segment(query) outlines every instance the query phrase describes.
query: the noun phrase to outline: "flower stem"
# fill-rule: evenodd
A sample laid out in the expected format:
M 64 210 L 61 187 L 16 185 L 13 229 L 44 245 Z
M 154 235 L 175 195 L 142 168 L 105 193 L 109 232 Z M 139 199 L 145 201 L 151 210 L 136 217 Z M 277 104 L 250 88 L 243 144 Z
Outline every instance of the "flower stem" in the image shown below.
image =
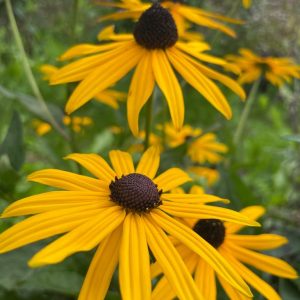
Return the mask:
M 75 39 L 76 35 L 77 22 L 78 16 L 79 4 L 79 0 L 73 0 L 73 10 L 72 17 L 71 32 L 71 36 L 73 40 Z
M 234 144 L 236 145 L 241 142 L 242 137 L 245 129 L 245 126 L 252 108 L 256 98 L 257 92 L 259 88 L 261 82 L 261 78 L 258 78 L 253 84 L 249 93 L 248 100 L 247 98 L 246 103 L 242 112 L 242 114 L 235 132 L 233 139 Z
M 65 131 L 60 126 L 55 119 L 49 110 L 41 93 L 32 72 L 25 50 L 22 41 L 20 34 L 14 15 L 12 7 L 10 0 L 5 0 L 6 9 L 9 20 L 15 41 L 17 47 L 20 55 L 24 70 L 30 86 L 34 95 L 39 103 L 43 113 L 44 113 L 45 117 L 50 124 L 68 141 L 69 138 Z
M 149 99 L 146 105 L 146 110 L 145 127 L 145 135 L 144 146 L 144 150 L 146 150 L 149 146 L 151 130 L 152 116 L 153 104 L 153 100 L 155 91 L 153 91 L 153 93 L 151 97 Z

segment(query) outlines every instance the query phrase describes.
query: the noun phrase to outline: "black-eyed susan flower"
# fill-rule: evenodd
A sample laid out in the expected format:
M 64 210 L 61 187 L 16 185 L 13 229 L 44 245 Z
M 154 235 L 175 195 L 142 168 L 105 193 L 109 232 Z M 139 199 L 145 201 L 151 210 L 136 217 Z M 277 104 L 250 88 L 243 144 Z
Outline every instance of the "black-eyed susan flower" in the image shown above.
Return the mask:
M 76 110 L 94 97 L 100 92 L 113 85 L 135 67 L 129 90 L 127 104 L 127 113 L 130 130 L 137 136 L 139 131 L 138 120 L 139 113 L 151 95 L 156 82 L 163 93 L 167 101 L 174 126 L 177 130 L 182 127 L 184 119 L 184 102 L 181 88 L 172 67 L 191 85 L 200 93 L 218 110 L 227 118 L 231 118 L 232 113 L 229 105 L 222 92 L 212 80 L 217 80 L 230 88 L 242 98 L 246 97 L 244 91 L 235 81 L 205 66 L 201 61 L 223 65 L 226 61 L 208 55 L 201 52 L 203 47 L 203 43 L 189 43 L 179 42 L 177 28 L 173 18 L 169 11 L 156 3 L 144 12 L 137 23 L 133 35 L 112 35 L 113 42 L 97 45 L 81 44 L 70 49 L 60 58 L 67 59 L 90 54 L 90 56 L 80 59 L 58 70 L 51 78 L 51 84 L 57 84 L 81 81 L 70 97 L 65 109 L 69 114 Z
M 213 185 L 219 180 L 220 176 L 220 175 L 217 169 L 201 166 L 191 166 L 193 167 L 189 167 L 187 171 L 194 177 L 197 178 L 204 179 L 205 183 L 209 186 L 211 186 Z
M 178 31 L 180 37 L 187 38 L 189 23 L 196 24 L 200 26 L 207 27 L 212 29 L 221 31 L 230 36 L 235 37 L 235 32 L 229 27 L 222 22 L 225 22 L 235 24 L 242 24 L 242 21 L 224 16 L 219 14 L 210 12 L 199 8 L 190 6 L 179 0 L 166 0 L 160 2 L 163 7 L 169 10 L 175 20 Z M 120 11 L 101 17 L 99 21 L 108 20 L 118 20 L 131 18 L 134 19 L 138 19 L 142 13 L 153 4 L 148 2 L 143 2 L 139 0 L 123 0 L 119 2 L 97 1 L 96 3 L 103 6 L 120 8 Z
M 193 162 L 202 164 L 207 162 L 212 164 L 216 164 L 220 162 L 223 158 L 220 154 L 224 154 L 228 151 L 228 147 L 224 144 L 217 141 L 217 136 L 213 133 L 209 132 L 204 134 L 197 138 L 189 144 L 187 154 Z
M 203 299 L 185 265 L 169 239 L 169 234 L 197 253 L 223 278 L 244 294 L 251 295 L 247 286 L 241 278 L 213 247 L 193 231 L 171 216 L 182 218 L 217 218 L 242 224 L 257 225 L 257 223 L 239 213 L 223 208 L 205 205 L 206 201 L 216 200 L 217 197 L 209 195 L 177 194 L 167 193 L 172 189 L 190 180 L 186 173 L 176 168 L 169 169 L 156 177 L 160 161 L 159 151 L 157 147 L 152 147 L 145 152 L 135 168 L 131 157 L 128 153 L 116 150 L 109 153 L 113 168 L 101 157 L 95 154 L 71 154 L 67 158 L 79 163 L 95 176 L 94 178 L 54 169 L 37 171 L 29 176 L 29 180 L 64 190 L 44 193 L 22 199 L 8 206 L 2 214 L 2 218 L 27 215 L 33 215 L 8 229 L 0 235 L 0 254 L 58 234 L 62 235 L 34 255 L 29 264 L 32 268 L 61 262 L 73 253 L 90 250 L 98 246 L 79 296 L 79 300 L 104 299 L 114 271 L 119 263 L 119 279 L 122 299 L 151 299 L 151 289 L 150 262 L 148 246 L 159 264 L 178 297 L 182 299 Z
M 240 49 L 239 52 L 240 55 L 228 55 L 227 58 L 228 61 L 236 65 L 240 70 L 240 75 L 238 80 L 240 84 L 251 83 L 257 80 L 261 77 L 265 77 L 271 84 L 279 87 L 286 82 L 290 82 L 292 78 L 300 78 L 300 66 L 295 64 L 291 58 L 279 57 L 274 57 L 270 56 L 262 57 L 258 56 L 248 49 Z
M 287 239 L 282 236 L 274 234 L 245 235 L 236 233 L 244 227 L 217 219 L 210 219 L 190 220 L 184 219 L 183 223 L 190 227 L 195 232 L 213 246 L 231 265 L 244 279 L 247 283 L 260 293 L 267 299 L 277 300 L 282 299 L 273 288 L 243 264 L 249 265 L 260 270 L 274 275 L 280 277 L 293 279 L 297 278 L 297 272 L 288 264 L 282 260 L 256 251 L 268 250 L 277 248 L 287 243 Z M 213 300 L 217 298 L 216 278 L 218 280 L 230 299 L 250 299 L 241 294 L 216 274 L 212 268 L 201 258 L 181 243 L 177 241 L 173 241 L 191 274 L 194 274 L 194 278 L 195 282 L 205 299 Z M 161 278 L 153 292 L 152 299 L 170 299 L 174 298 L 174 294 L 165 277 Z M 264 208 L 260 206 L 251 206 L 240 211 L 254 221 L 264 213 Z M 152 267 L 152 276 L 157 276 L 160 272 L 160 268 L 157 262 Z

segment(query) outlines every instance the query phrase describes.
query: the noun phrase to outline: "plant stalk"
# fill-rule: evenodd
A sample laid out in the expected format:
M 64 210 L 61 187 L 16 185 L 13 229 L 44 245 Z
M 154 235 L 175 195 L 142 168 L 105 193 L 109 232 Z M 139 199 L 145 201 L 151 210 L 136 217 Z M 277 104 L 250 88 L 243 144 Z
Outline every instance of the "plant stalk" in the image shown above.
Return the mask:
M 144 150 L 147 150 L 148 146 L 149 148 L 150 140 L 151 128 L 152 118 L 153 108 L 154 92 L 156 91 L 153 91 L 153 93 L 151 97 L 149 99 L 146 105 L 146 110 L 145 127 L 145 135 L 144 146 Z

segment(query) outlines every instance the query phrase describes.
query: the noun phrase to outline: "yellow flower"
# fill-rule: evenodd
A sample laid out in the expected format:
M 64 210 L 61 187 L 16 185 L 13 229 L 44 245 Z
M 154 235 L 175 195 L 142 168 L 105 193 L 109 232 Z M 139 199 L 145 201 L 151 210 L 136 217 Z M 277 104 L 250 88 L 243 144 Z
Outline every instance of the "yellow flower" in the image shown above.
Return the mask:
M 32 121 L 32 125 L 36 132 L 39 136 L 42 136 L 46 134 L 52 130 L 52 128 L 50 124 L 49 123 L 40 121 L 40 120 L 35 119 Z
M 171 123 L 167 123 L 163 126 L 159 125 L 159 129 L 163 130 L 166 137 L 166 142 L 169 147 L 174 148 L 179 146 L 185 143 L 188 138 L 195 137 L 199 136 L 202 132 L 202 130 L 198 128 L 193 128 L 192 126 L 188 125 L 184 125 L 179 131 L 175 129 L 173 125 Z
M 116 150 L 108 152 L 113 169 L 101 156 L 94 154 L 71 154 L 67 158 L 79 163 L 96 177 L 90 177 L 56 169 L 41 170 L 30 175 L 28 180 L 58 188 L 64 191 L 53 191 L 32 196 L 20 200 L 7 207 L 1 217 L 3 218 L 27 215 L 31 216 L 3 232 L 0 236 L 0 253 L 4 253 L 48 237 L 60 235 L 57 239 L 35 254 L 28 264 L 33 268 L 58 263 L 76 252 L 88 251 L 98 246 L 79 295 L 79 300 L 104 299 L 114 271 L 119 262 L 119 278 L 122 300 L 145 300 L 151 298 L 151 285 L 149 248 L 161 267 L 176 295 L 182 299 L 203 299 L 185 265 L 169 239 L 172 236 L 197 253 L 223 278 L 244 294 L 250 296 L 249 288 L 217 251 L 188 227 L 183 225 L 171 216 L 194 218 L 217 218 L 242 224 L 257 226 L 259 224 L 241 214 L 227 209 L 206 205 L 205 202 L 211 200 L 212 195 L 174 194 L 167 192 L 190 180 L 187 174 L 178 168 L 172 168 L 155 177 L 160 163 L 159 149 L 151 146 L 142 156 L 136 168 L 129 153 Z
M 241 20 L 234 19 L 204 10 L 199 8 L 186 5 L 180 1 L 161 1 L 161 5 L 165 8 L 169 10 L 175 20 L 178 31 L 180 37 L 186 38 L 187 29 L 191 23 L 221 31 L 230 36 L 235 37 L 236 35 L 234 31 L 222 22 L 226 22 L 234 24 L 243 24 Z M 134 19 L 138 19 L 142 13 L 152 5 L 152 3 L 144 3 L 139 0 L 123 0 L 120 2 L 110 2 L 100 1 L 97 3 L 103 6 L 121 8 L 122 10 L 105 16 L 100 18 L 100 21 L 107 20 L 118 20 L 131 18 Z
M 225 153 L 228 151 L 228 147 L 224 144 L 216 141 L 216 135 L 212 133 L 207 133 L 202 135 L 194 141 L 188 146 L 188 155 L 193 162 L 196 162 L 202 164 L 206 162 L 213 164 L 219 163 L 223 158 L 219 153 Z
M 213 185 L 218 181 L 220 176 L 218 171 L 215 169 L 210 168 L 206 167 L 194 166 L 189 168 L 188 167 L 188 172 L 192 173 L 192 174 L 196 175 L 196 177 L 204 178 L 208 186 L 212 186 Z
M 189 220 L 185 219 L 183 223 L 191 228 L 200 236 L 214 247 L 231 265 L 243 278 L 246 282 L 260 293 L 267 299 L 277 300 L 281 299 L 275 290 L 268 284 L 247 267 L 243 264 L 249 265 L 260 270 L 280 277 L 293 279 L 297 278 L 297 272 L 288 264 L 284 261 L 280 259 L 254 251 L 257 250 L 268 250 L 277 248 L 287 243 L 287 239 L 282 236 L 274 234 L 246 235 L 238 235 L 237 232 L 242 229 L 242 226 L 228 222 L 223 222 L 218 219 L 211 219 Z M 181 243 L 176 242 L 176 249 L 179 252 L 191 274 L 194 274 L 194 280 L 205 299 L 213 300 L 217 298 L 216 278 L 218 280 L 230 299 L 250 299 L 240 293 L 217 275 L 214 271 L 204 260 Z M 152 299 L 172 299 L 174 294 L 165 277 L 161 278 L 153 292 Z M 255 220 L 264 213 L 264 208 L 260 206 L 251 206 L 240 211 L 250 218 Z M 151 267 L 152 275 L 156 276 L 160 274 L 160 268 L 157 262 Z
M 243 5 L 246 9 L 250 8 L 251 4 L 252 4 L 252 0 L 242 0 L 243 4 Z
M 292 78 L 300 78 L 300 66 L 295 64 L 292 59 L 283 57 L 279 58 L 268 56 L 270 57 L 260 57 L 255 54 L 249 49 L 240 49 L 239 51 L 240 55 L 228 55 L 227 58 L 228 61 L 235 64 L 240 70 L 240 76 L 238 81 L 242 84 L 254 82 L 263 75 L 271 84 L 279 87 L 286 82 L 290 82 Z
M 145 150 L 144 147 L 144 143 L 143 145 L 145 138 L 145 131 L 140 131 L 138 137 L 138 138 L 140 141 L 131 145 L 128 150 L 129 153 L 141 153 Z M 163 149 L 161 139 L 159 136 L 152 132 L 151 131 L 149 138 L 149 145 L 151 146 L 155 146 L 159 147 L 160 151 L 164 150 Z
M 230 88 L 242 98 L 246 98 L 243 89 L 233 80 L 203 65 L 199 60 L 217 64 L 225 64 L 224 60 L 201 53 L 203 44 L 178 42 L 177 28 L 172 17 L 168 11 L 156 3 L 143 13 L 136 25 L 133 35 L 112 35 L 113 42 L 98 45 L 82 44 L 69 49 L 61 58 L 62 60 L 90 54 L 88 57 L 82 58 L 58 70 L 51 78 L 51 84 L 57 84 L 81 81 L 70 97 L 65 109 L 69 115 L 94 97 L 100 92 L 113 85 L 128 73 L 131 69 L 135 68 L 128 95 L 127 104 L 127 113 L 130 130 L 137 136 L 139 130 L 138 121 L 139 113 L 152 93 L 156 82 L 166 98 L 174 126 L 178 130 L 182 127 L 184 119 L 184 102 L 181 88 L 172 67 L 173 66 L 184 79 L 200 93 L 218 110 L 227 118 L 231 118 L 231 109 L 224 95 L 212 80 L 217 80 Z

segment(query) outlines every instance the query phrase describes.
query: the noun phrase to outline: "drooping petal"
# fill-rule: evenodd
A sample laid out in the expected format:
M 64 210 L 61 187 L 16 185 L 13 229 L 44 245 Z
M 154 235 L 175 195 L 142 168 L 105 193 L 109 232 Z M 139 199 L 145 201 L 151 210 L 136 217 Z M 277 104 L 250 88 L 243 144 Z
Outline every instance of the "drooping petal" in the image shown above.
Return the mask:
M 74 253 L 82 251 L 89 251 L 102 241 L 105 237 L 117 228 L 124 219 L 125 213 L 119 206 L 115 206 L 113 207 L 104 209 L 88 221 L 50 244 L 37 253 L 29 262 L 29 266 L 33 267 L 37 267 L 49 264 L 59 263 L 67 257 Z
M 161 211 L 157 209 L 157 210 L 150 212 L 151 218 L 167 232 L 172 236 L 180 241 L 197 254 L 209 264 L 215 271 L 232 285 L 244 294 L 250 296 L 252 295 L 248 287 L 242 279 L 226 261 L 219 253 L 219 252 L 191 229 Z
M 261 226 L 257 222 L 250 219 L 242 214 L 229 209 L 219 207 L 193 203 L 184 203 L 165 201 L 160 207 L 160 209 L 173 215 L 177 217 L 185 218 L 206 219 L 218 219 L 223 220 L 251 226 Z
M 289 278 L 293 279 L 298 277 L 295 269 L 283 260 L 267 255 L 255 252 L 235 245 L 230 243 L 229 245 L 227 242 L 227 247 L 232 251 L 237 259 L 245 263 L 253 266 L 258 269 L 263 271 L 280 277 Z
M 130 86 L 128 95 L 127 106 L 127 114 L 129 126 L 132 132 L 137 137 L 139 133 L 139 125 L 138 123 L 140 111 L 147 101 L 151 95 L 153 91 L 154 87 L 154 77 L 152 67 L 151 53 L 145 51 L 143 56 L 139 62 L 135 70 Z
M 74 229 L 99 213 L 102 210 L 95 210 L 94 208 L 85 210 L 81 208 L 68 209 L 43 213 L 29 218 L 9 228 L 0 235 L 0 253 L 4 253 L 34 242 L 59 234 L 70 231 Z
M 205 299 L 214 300 L 216 299 L 217 290 L 216 286 L 215 273 L 212 267 L 206 262 L 202 259 L 201 258 L 198 260 L 198 264 L 196 268 L 195 275 L 195 282 L 197 286 L 202 293 Z
M 162 269 L 170 284 L 180 299 L 191 299 L 198 300 L 203 299 L 202 295 L 200 294 L 193 281 L 193 280 L 180 256 L 172 244 L 168 237 L 156 223 L 149 215 L 145 215 L 143 218 L 145 222 L 146 235 L 149 246 L 154 256 L 158 262 Z
M 187 173 L 178 168 L 172 168 L 164 172 L 154 179 L 154 183 L 158 184 L 158 188 L 163 190 L 163 192 L 166 192 L 177 187 L 182 184 L 192 180 L 191 179 Z
M 114 271 L 116 268 L 119 258 L 119 252 L 121 240 L 122 232 L 122 227 L 120 226 L 105 238 L 100 245 L 93 258 L 82 287 L 79 296 L 79 300 L 104 299 L 110 284 Z
M 288 242 L 287 238 L 284 237 L 279 235 L 273 234 L 248 235 L 232 235 L 228 234 L 226 238 L 228 242 L 238 245 L 238 246 L 247 248 L 255 250 L 267 250 L 277 248 L 287 243 Z
M 181 88 L 166 55 L 164 51 L 160 50 L 152 50 L 152 63 L 155 80 L 165 96 L 168 104 L 173 124 L 176 130 L 180 130 L 183 124 L 184 118 L 184 104 L 182 92 Z
M 135 172 L 133 163 L 131 155 L 129 153 L 118 150 L 113 150 L 109 152 L 109 156 L 113 167 L 118 177 L 120 177 L 123 175 L 127 175 Z
M 167 201 L 171 201 L 177 203 L 190 203 L 203 204 L 213 202 L 220 202 L 227 203 L 231 202 L 227 199 L 224 199 L 213 195 L 207 194 L 190 194 L 170 193 L 166 193 L 161 196 L 162 199 Z
M 154 178 L 156 174 L 159 167 L 160 159 L 160 152 L 159 147 L 155 146 L 153 146 L 148 149 L 147 149 L 142 156 L 136 169 L 136 172 L 144 175 L 152 179 Z
M 128 214 L 125 219 L 123 227 L 123 232 L 120 250 L 119 276 L 122 299 L 129 300 L 133 299 L 142 300 L 150 300 L 151 298 L 150 261 L 143 220 L 139 215 Z
M 16 216 L 21 216 L 25 215 L 42 213 L 50 211 L 75 208 L 82 209 L 88 208 L 89 209 L 97 209 L 114 205 L 109 199 L 108 195 L 104 195 L 101 193 L 85 191 L 53 191 L 32 196 L 24 198 L 13 203 L 6 208 L 2 214 L 0 218 L 4 218 Z
M 115 179 L 116 174 L 109 165 L 101 156 L 94 154 L 83 154 L 75 153 L 67 156 L 66 155 L 66 159 L 70 159 L 75 161 L 80 164 L 90 172 L 97 177 L 102 180 L 103 180 L 108 183 Z
M 107 184 L 102 181 L 86 176 L 76 174 L 69 172 L 56 169 L 46 169 L 44 170 L 36 171 L 28 176 L 28 180 L 40 183 L 46 185 L 66 190 L 73 191 L 84 191 L 105 192 L 107 189 Z
M 232 255 L 230 251 L 228 251 L 223 248 L 222 248 L 221 252 L 224 257 L 245 280 L 248 283 L 252 286 L 259 292 L 267 299 L 277 300 L 281 300 L 281 298 L 277 293 L 270 285 L 260 278 L 254 273 L 249 269 L 241 263 Z

